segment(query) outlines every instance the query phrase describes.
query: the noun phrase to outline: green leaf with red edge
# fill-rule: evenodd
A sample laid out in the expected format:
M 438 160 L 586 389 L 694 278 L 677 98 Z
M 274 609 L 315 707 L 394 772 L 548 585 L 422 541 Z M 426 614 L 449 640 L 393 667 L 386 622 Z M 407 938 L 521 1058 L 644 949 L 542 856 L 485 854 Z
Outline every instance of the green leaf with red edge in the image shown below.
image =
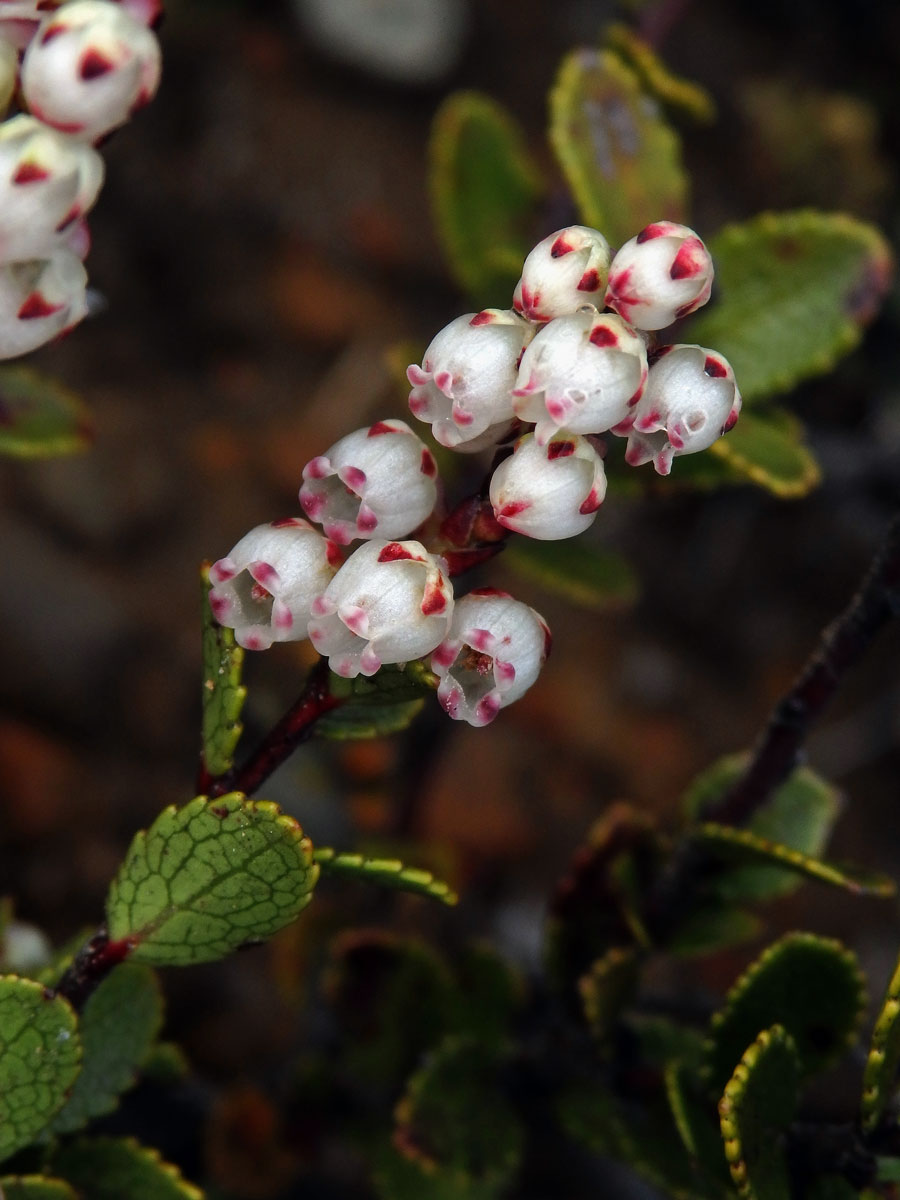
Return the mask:
M 546 952 L 549 970 L 577 1012 L 582 1009 L 577 991 L 578 980 L 612 947 L 632 947 L 644 940 L 644 915 L 635 897 L 646 897 L 664 859 L 665 845 L 647 815 L 623 803 L 612 805 L 591 830 L 587 843 L 576 853 L 569 874 L 560 881 L 550 901 L 546 934 Z
M 38 983 L 15 976 L 0 976 L 0 1160 L 4 1160 L 42 1135 L 53 1118 L 63 1105 L 80 1069 L 82 1051 L 75 1013 L 65 999 L 54 995 Z
M 20 458 L 41 458 L 61 456 L 84 451 L 90 444 L 93 434 L 92 423 L 85 405 L 77 395 L 57 380 L 27 367 L 3 365 L 0 369 L 0 454 Z
M 612 947 L 601 958 L 597 959 L 579 981 L 578 987 L 582 1002 L 585 1019 L 594 1039 L 602 1045 L 609 1039 L 625 1006 L 632 1000 L 637 990 L 640 965 L 640 956 L 635 948 Z
M 313 860 L 312 846 L 295 820 L 281 812 L 275 804 L 250 800 L 239 792 L 209 800 L 200 796 L 181 809 L 170 807 L 163 811 L 148 831 L 138 832 L 108 893 L 106 913 L 110 942 L 130 946 L 131 959 L 155 965 L 187 965 L 221 958 L 245 943 L 265 939 L 294 920 L 309 902 L 320 870 Z
M 719 1107 L 721 1130 L 732 1178 L 741 1196 L 749 1200 L 791 1200 L 793 1193 L 783 1141 L 783 1136 L 794 1115 L 801 1067 L 793 1040 L 781 1026 L 777 1025 L 760 1032 L 744 1053 L 725 1089 Z
M 0 1194 L 6 1200 L 79 1200 L 78 1195 L 66 1181 L 39 1175 L 0 1176 Z
M 860 1112 L 862 1128 L 867 1133 L 873 1132 L 879 1124 L 890 1101 L 896 1093 L 898 1072 L 900 1065 L 900 962 L 898 962 L 888 986 L 884 1000 L 873 1030 L 863 1078 L 863 1089 Z
M 531 158 L 522 132 L 507 111 L 491 98 L 471 90 L 451 94 L 435 115 L 430 142 L 430 191 L 435 224 L 448 264 L 458 284 L 472 295 L 480 308 L 492 305 L 508 309 L 524 258 L 532 246 L 531 226 L 542 186 L 540 173 Z
M 463 1188 L 461 1195 L 473 1194 L 487 1199 L 504 1195 L 521 1163 L 524 1146 L 524 1130 L 502 1087 L 503 1056 L 499 1049 L 474 1040 L 456 1037 L 445 1039 L 412 1077 L 395 1111 L 396 1123 L 394 1145 L 406 1159 L 420 1166 L 425 1180 L 432 1178 Z M 396 1194 L 387 1189 L 381 1193 L 389 1197 Z
M 687 209 L 688 180 L 682 164 L 679 137 L 663 118 L 655 100 L 644 92 L 636 74 L 613 51 L 578 49 L 564 59 L 550 95 L 550 140 L 585 224 L 599 229 L 614 247 L 622 245 L 653 220 L 683 220 Z
M 715 264 L 716 282 L 713 302 L 690 320 L 679 339 L 714 348 L 730 361 L 744 400 L 752 401 L 789 390 L 802 380 L 830 371 L 836 362 L 859 343 L 863 329 L 879 309 L 893 277 L 893 258 L 886 239 L 872 226 L 844 214 L 803 210 L 763 214 L 743 223 L 728 226 L 707 241 Z
M 56 1135 L 78 1131 L 91 1120 L 114 1110 L 120 1095 L 135 1083 L 138 1071 L 160 1028 L 163 1014 L 162 994 L 155 973 L 148 967 L 133 963 L 124 963 L 115 968 L 88 998 L 80 1019 L 80 1030 L 83 1047 L 82 1068 L 64 1106 L 53 1120 L 52 1130 Z
M 626 559 L 615 551 L 595 546 L 583 538 L 568 539 L 560 541 L 542 541 L 526 538 L 516 538 L 505 547 L 502 561 L 527 580 L 584 608 L 595 611 L 604 611 L 621 608 L 631 604 L 637 599 L 639 588 L 636 574 Z
M 838 941 L 806 933 L 790 933 L 771 946 L 746 970 L 729 992 L 724 1007 L 713 1017 L 706 1053 L 706 1074 L 713 1092 L 719 1093 L 734 1071 L 744 1051 L 762 1029 L 778 1024 L 790 1034 L 797 1052 L 801 1075 L 808 1075 L 829 1066 L 849 1045 L 855 1037 L 866 999 L 865 983 L 854 955 Z
M 202 597 L 202 639 L 203 661 L 202 718 L 202 756 L 204 765 L 210 776 L 215 777 L 225 774 L 231 768 L 236 747 L 243 730 L 240 718 L 247 691 L 241 683 L 244 651 L 236 642 L 232 629 L 219 625 L 212 613 L 209 603 L 209 567 L 205 564 L 201 569 Z
M 204 1200 L 204 1193 L 182 1177 L 177 1167 L 164 1161 L 157 1151 L 142 1145 L 132 1138 L 95 1137 L 79 1139 L 66 1145 L 53 1159 L 53 1170 L 92 1200 L 162 1200 Z

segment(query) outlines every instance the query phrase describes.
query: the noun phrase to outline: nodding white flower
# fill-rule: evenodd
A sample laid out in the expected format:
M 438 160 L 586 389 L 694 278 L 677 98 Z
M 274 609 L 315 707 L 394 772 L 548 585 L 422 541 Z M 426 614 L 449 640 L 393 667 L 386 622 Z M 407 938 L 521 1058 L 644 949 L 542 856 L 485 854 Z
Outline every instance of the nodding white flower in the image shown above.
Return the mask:
M 76 224 L 96 201 L 104 176 L 103 160 L 93 148 L 56 131 L 32 116 L 22 114 L 0 124 L 0 263 L 45 258 L 66 242 Z
M 561 428 L 580 434 L 599 434 L 622 421 L 641 395 L 647 375 L 647 355 L 643 339 L 621 318 L 613 314 L 601 314 L 591 307 L 553 320 L 540 330 L 523 354 L 513 395 L 515 413 L 522 420 L 535 423 L 535 433 L 539 443 L 544 444 Z
M 343 677 L 372 676 L 382 665 L 411 661 L 432 652 L 446 634 L 453 611 L 453 590 L 443 561 L 430 553 L 417 541 L 387 541 L 379 539 L 368 541 L 352 553 L 321 595 L 313 603 L 308 629 L 310 639 L 319 653 L 328 656 L 330 669 Z
M 542 322 L 573 313 L 586 304 L 592 304 L 596 307 L 606 285 L 610 261 L 610 247 L 603 235 L 589 227 L 574 225 L 553 233 L 536 245 L 525 259 L 521 277 L 514 293 L 513 308 L 531 321 Z
M 539 540 L 560 540 L 579 534 L 591 525 L 605 496 L 607 484 L 603 463 L 598 453 L 586 438 L 562 430 L 542 446 L 532 434 L 525 435 L 516 443 L 513 454 L 500 463 L 493 474 L 490 485 L 490 499 L 496 520 L 506 528 Z
M 406 536 L 429 516 L 435 506 L 437 468 L 431 452 L 402 420 L 384 420 L 345 436 L 326 453 L 311 460 L 303 470 L 303 484 L 298 495 L 308 518 L 322 524 L 327 536 L 344 546 L 356 538 L 394 538 Z
M 489 309 L 479 313 L 460 316 L 438 333 L 427 348 L 421 367 L 412 363 L 407 370 L 407 378 L 413 386 L 409 396 L 409 408 L 418 419 L 430 423 L 435 440 L 448 448 L 465 451 L 468 444 L 492 427 L 500 428 L 513 420 L 512 388 L 515 384 L 517 366 L 523 350 L 534 334 L 534 328 L 512 311 Z
M 93 142 L 127 121 L 133 111 L 149 101 L 158 87 L 161 67 L 160 45 L 152 31 L 121 5 L 110 0 L 69 0 L 57 10 L 46 15 L 26 50 L 21 71 L 21 86 L 28 109 L 38 119 L 81 140 Z
M 713 264 L 706 246 L 696 233 L 688 227 L 670 222 L 658 222 L 647 226 L 642 232 L 624 244 L 614 257 L 610 268 L 605 303 L 639 329 L 650 331 L 664 328 L 705 304 L 710 296 L 714 274 Z
M 87 313 L 86 287 L 87 275 L 79 258 L 68 249 L 59 249 L 45 259 L 11 263 L 0 266 L 0 359 L 12 358 L 30 352 L 76 325 Z
M 629 465 L 636 466 L 652 460 L 656 471 L 661 475 L 669 474 L 674 457 L 704 450 L 735 425 L 741 409 L 741 399 L 730 364 L 719 353 L 694 345 L 673 345 L 662 348 L 651 366 L 644 396 L 623 426 L 613 432 L 629 435 L 625 457 Z
M 536 611 L 502 591 L 483 589 L 471 592 L 457 601 L 448 635 L 433 653 L 431 667 L 440 680 L 437 695 L 446 712 L 453 718 L 479 727 L 490 723 L 500 710 L 521 697 L 535 681 L 550 650 L 551 638 L 548 626 Z
M 263 650 L 278 642 L 305 639 L 313 601 L 329 584 L 342 560 L 338 547 L 302 518 L 287 518 L 258 526 L 241 538 L 229 554 L 210 566 L 209 577 L 212 585 L 209 596 L 212 612 L 219 624 L 232 628 L 238 643 L 246 649 Z

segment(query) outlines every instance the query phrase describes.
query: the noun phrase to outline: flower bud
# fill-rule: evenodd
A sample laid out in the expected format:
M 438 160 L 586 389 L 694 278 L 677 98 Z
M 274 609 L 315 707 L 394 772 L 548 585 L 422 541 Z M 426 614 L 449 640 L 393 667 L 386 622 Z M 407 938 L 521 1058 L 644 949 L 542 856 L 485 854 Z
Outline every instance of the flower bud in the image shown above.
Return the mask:
M 551 632 L 542 618 L 534 609 L 503 592 L 492 589 L 475 590 L 457 601 L 448 635 L 432 655 L 432 669 L 440 678 L 438 698 L 448 715 L 478 728 L 492 721 L 499 711 L 521 697 L 535 681 L 550 650 Z
M 308 634 L 318 652 L 329 657 L 329 669 L 344 677 L 371 676 L 384 664 L 407 662 L 432 652 L 447 633 L 453 609 L 453 590 L 443 562 L 415 541 L 387 541 L 380 539 L 368 541 L 352 553 L 323 593 L 313 602 Z
M 302 518 L 289 518 L 258 526 L 243 537 L 228 554 L 210 567 L 209 576 L 212 585 L 209 596 L 212 612 L 219 624 L 233 629 L 238 644 L 250 650 L 267 650 L 272 643 L 305 639 L 313 601 L 329 584 L 341 560 L 338 548 Z
M 490 485 L 490 499 L 496 520 L 506 528 L 539 540 L 560 540 L 579 534 L 591 525 L 606 494 L 606 477 L 602 460 L 588 439 L 561 431 L 542 446 L 531 433 L 518 440 L 512 454 L 494 470 Z
M 0 263 L 45 258 L 64 244 L 74 225 L 94 203 L 101 187 L 104 173 L 103 160 L 93 148 L 54 130 L 31 116 L 22 114 L 0 124 Z
M 741 409 L 741 398 L 731 366 L 720 354 L 695 345 L 673 345 L 662 348 L 650 368 L 646 389 L 638 405 L 625 424 L 632 427 L 616 429 L 618 433 L 629 433 L 625 459 L 629 465 L 636 466 L 652 460 L 657 474 L 668 475 L 671 469 L 673 457 L 704 450 L 735 425 Z
M 540 330 L 523 354 L 513 395 L 515 413 L 522 420 L 536 423 L 535 433 L 539 443 L 543 444 L 561 428 L 581 434 L 598 434 L 606 431 L 623 420 L 642 392 L 647 372 L 647 358 L 644 342 L 625 321 L 613 314 L 601 314 L 591 307 L 551 321 Z
M 535 331 L 513 311 L 490 309 L 458 317 L 437 334 L 426 351 L 422 366 L 410 365 L 406 376 L 413 386 L 409 398 L 410 409 L 417 418 L 431 424 L 434 438 L 445 447 L 465 452 L 471 442 L 492 427 L 501 428 L 513 420 L 512 389 L 515 383 L 519 357 Z
M 710 296 L 714 273 L 712 261 L 706 246 L 692 229 L 672 222 L 658 222 L 648 226 L 639 234 L 624 244 L 614 257 L 610 269 L 605 302 L 638 329 L 650 331 L 664 328 L 705 304 Z
M 0 267 L 0 359 L 12 358 L 32 351 L 78 323 L 87 313 L 86 289 L 87 275 L 79 258 L 68 249 L 60 249 L 44 260 L 10 263 Z
M 159 83 L 161 56 L 156 36 L 121 5 L 107 0 L 71 0 L 44 18 L 25 53 L 21 74 L 22 91 L 30 112 L 40 120 L 82 140 L 93 142 L 127 121 L 134 110 L 151 100 Z
M 531 321 L 542 322 L 573 313 L 586 304 L 597 306 L 606 284 L 610 260 L 610 247 L 605 238 L 597 231 L 588 227 L 575 225 L 553 233 L 536 245 L 525 259 L 521 278 L 515 290 L 513 308 Z
M 303 470 L 303 484 L 298 495 L 308 518 L 322 524 L 327 536 L 344 546 L 356 538 L 394 538 L 406 536 L 430 515 L 436 502 L 436 464 L 430 451 L 402 420 L 385 420 L 345 436 L 326 453 L 311 460 Z

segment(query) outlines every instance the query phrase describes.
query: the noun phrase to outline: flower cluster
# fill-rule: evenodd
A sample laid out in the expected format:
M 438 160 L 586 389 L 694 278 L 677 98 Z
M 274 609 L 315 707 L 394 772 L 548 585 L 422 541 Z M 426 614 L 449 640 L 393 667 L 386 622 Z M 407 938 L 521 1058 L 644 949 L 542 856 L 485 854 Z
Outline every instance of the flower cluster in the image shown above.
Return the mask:
M 149 23 L 159 15 L 156 0 L 48 0 L 0 0 L 0 112 L 8 114 L 14 95 L 22 110 L 0 123 L 0 358 L 7 359 L 29 352 L 74 326 L 87 313 L 85 258 L 90 244 L 85 216 L 97 199 L 104 177 L 104 163 L 94 143 L 128 120 L 133 111 L 153 98 L 160 77 L 160 49 Z
M 526 604 L 494 589 L 480 589 L 456 599 L 450 577 L 460 565 L 457 555 L 498 541 L 510 531 L 545 540 L 572 537 L 591 525 L 607 491 L 601 434 L 628 437 L 624 461 L 632 466 L 651 461 L 659 474 L 668 474 L 674 457 L 705 449 L 736 422 L 741 404 L 732 369 L 722 356 L 696 345 L 657 345 L 656 333 L 707 302 L 714 270 L 701 238 L 683 226 L 663 221 L 650 225 L 613 255 L 601 233 L 578 225 L 549 235 L 528 254 L 510 311 L 490 309 L 456 318 L 432 340 L 421 363 L 408 367 L 410 410 L 443 446 L 466 454 L 490 448 L 501 455 L 488 484 L 489 501 L 473 498 L 447 514 L 430 450 L 403 420 L 389 419 L 349 434 L 304 466 L 298 499 L 308 519 L 292 518 L 254 529 L 210 569 L 212 611 L 219 622 L 234 629 L 237 642 L 250 650 L 308 637 L 339 676 L 373 675 L 383 666 L 429 657 L 439 700 L 448 715 L 481 727 L 534 683 L 549 650 L 550 636 L 543 618 Z M 345 559 L 340 548 L 361 542 Z

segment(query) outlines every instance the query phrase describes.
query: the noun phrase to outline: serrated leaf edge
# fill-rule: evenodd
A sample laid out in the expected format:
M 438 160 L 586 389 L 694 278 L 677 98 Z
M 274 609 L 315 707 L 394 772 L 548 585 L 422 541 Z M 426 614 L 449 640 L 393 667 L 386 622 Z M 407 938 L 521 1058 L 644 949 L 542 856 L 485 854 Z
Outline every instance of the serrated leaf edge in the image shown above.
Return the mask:
M 802 943 L 828 947 L 840 957 L 851 970 L 856 984 L 859 1001 L 855 1020 L 848 1030 L 843 1043 L 837 1043 L 832 1051 L 831 1060 L 836 1059 L 840 1053 L 854 1042 L 865 1011 L 867 992 L 867 981 L 860 968 L 856 956 L 839 940 L 801 931 L 793 931 L 786 934 L 764 950 L 743 972 L 729 990 L 722 1007 L 713 1016 L 710 1023 L 710 1032 L 704 1045 L 705 1071 L 709 1071 L 710 1065 L 709 1061 L 716 1048 L 716 1033 L 729 1017 L 734 1007 L 741 999 L 760 973 L 766 970 L 770 961 L 781 953 L 786 945 Z
M 755 1194 L 749 1181 L 747 1166 L 743 1159 L 741 1137 L 736 1122 L 736 1116 L 754 1065 L 762 1052 L 774 1043 L 779 1043 L 797 1055 L 793 1040 L 783 1027 L 777 1024 L 761 1032 L 744 1053 L 731 1078 L 725 1087 L 719 1106 L 720 1123 L 726 1156 L 734 1183 L 742 1197 L 752 1198 Z M 757 1200 L 766 1200 L 762 1196 Z
M 396 888 L 435 899 L 453 907 L 458 901 L 458 896 L 446 882 L 438 879 L 428 870 L 405 866 L 400 860 L 369 858 L 358 853 L 340 852 L 331 847 L 318 847 L 313 852 L 313 860 L 325 874 L 330 873 L 352 877 L 371 883 Z
M 129 1136 L 121 1137 L 98 1136 L 78 1139 L 72 1144 L 100 1148 L 110 1145 L 126 1146 L 140 1156 L 150 1160 L 181 1189 L 186 1200 L 206 1200 L 204 1192 L 195 1185 L 186 1180 L 176 1165 L 164 1159 L 156 1148 L 148 1146 Z
M 900 962 L 898 962 L 888 986 L 883 1004 L 875 1023 L 863 1076 L 863 1086 L 860 1110 L 861 1127 L 865 1133 L 871 1133 L 875 1130 L 890 1099 L 891 1084 L 896 1084 L 897 1067 L 900 1062 L 900 984 Z M 887 1061 L 889 1077 L 886 1088 L 881 1077 Z M 892 1031 L 897 1034 L 893 1046 L 889 1046 Z

